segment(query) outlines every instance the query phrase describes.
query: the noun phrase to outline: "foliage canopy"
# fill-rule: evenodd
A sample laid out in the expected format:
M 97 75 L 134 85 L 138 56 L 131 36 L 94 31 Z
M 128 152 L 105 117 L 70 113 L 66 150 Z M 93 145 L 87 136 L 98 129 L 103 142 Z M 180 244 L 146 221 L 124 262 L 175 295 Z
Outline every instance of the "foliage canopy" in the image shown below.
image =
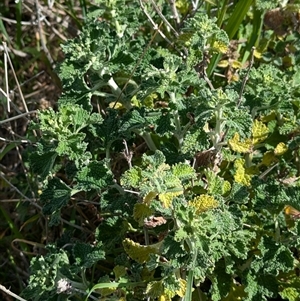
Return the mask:
M 255 30 L 256 24 L 247 27 L 240 19 L 241 27 L 237 30 L 231 25 L 237 14 L 235 9 L 222 16 L 222 6 L 216 6 L 216 16 L 207 14 L 210 1 L 202 7 L 191 8 L 188 1 L 177 1 L 175 7 L 164 1 L 132 2 L 116 0 L 100 2 L 90 14 L 80 36 L 64 44 L 65 61 L 60 65 L 59 73 L 64 89 L 57 111 L 50 109 L 39 112 L 39 121 L 32 126 L 43 134 L 30 158 L 32 171 L 39 175 L 42 186 L 41 200 L 44 215 L 49 216 L 49 226 L 56 227 L 63 225 L 63 234 L 54 244 L 48 245 L 46 254 L 32 260 L 30 282 L 22 295 L 33 300 L 86 300 L 100 296 L 102 300 L 175 300 L 176 296 L 185 300 L 266 300 L 280 296 L 291 301 L 299 299 L 298 256 L 300 226 L 297 214 L 283 215 L 284 206 L 299 207 L 300 185 L 299 178 L 299 106 L 299 70 L 296 64 L 280 65 L 275 57 L 265 60 L 271 45 L 262 47 L 263 40 L 254 41 L 258 50 L 249 57 L 247 45 L 240 51 L 239 68 L 233 68 L 234 37 L 239 38 L 248 31 Z M 251 8 L 253 18 L 274 6 L 275 1 L 245 1 Z M 297 44 L 298 31 L 280 41 Z M 224 78 L 213 75 L 224 72 L 224 60 L 228 63 Z M 90 217 L 84 212 L 91 208 L 93 212 Z M 273 32 L 273 43 L 280 43 Z M 80 234 L 72 224 L 82 227 Z M 63 224 L 66 219 L 70 221 L 68 226 Z M 42 270 L 47 270 L 47 274 L 40 275 Z M 245 20 L 250 17 L 245 11 Z

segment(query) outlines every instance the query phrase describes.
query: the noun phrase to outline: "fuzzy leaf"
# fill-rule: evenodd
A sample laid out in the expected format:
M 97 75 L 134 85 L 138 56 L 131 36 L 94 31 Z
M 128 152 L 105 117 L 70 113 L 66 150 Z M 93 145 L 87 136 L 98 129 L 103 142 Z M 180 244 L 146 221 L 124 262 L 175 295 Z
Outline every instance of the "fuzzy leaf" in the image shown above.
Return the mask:
M 88 164 L 88 165 L 84 167 L 78 172 L 76 177 L 77 181 L 76 189 L 85 191 L 89 191 L 93 189 L 101 189 L 106 187 L 111 184 L 113 184 L 113 177 L 111 171 L 107 168 L 107 164 L 104 162 L 93 161 Z
M 178 177 L 181 181 L 195 179 L 196 176 L 195 171 L 189 164 L 182 163 L 178 163 L 178 164 L 173 165 L 171 169 L 174 176 Z
M 261 162 L 261 164 L 265 165 L 266 166 L 270 166 L 272 163 L 277 161 L 278 160 L 275 155 L 273 151 L 268 151 L 264 153 L 263 158 Z
M 116 280 L 117 280 L 121 277 L 125 276 L 127 274 L 126 269 L 126 267 L 124 266 L 116 265 L 113 270 L 115 275 Z
M 234 164 L 236 170 L 235 173 L 234 178 L 236 182 L 242 184 L 246 186 L 250 186 L 251 182 L 251 176 L 248 174 L 247 173 L 244 167 L 244 163 L 245 163 L 243 159 L 237 159 Z
M 30 157 L 30 161 L 33 172 L 34 172 L 41 176 L 42 179 L 45 179 L 50 173 L 52 171 L 57 154 L 56 152 L 52 151 L 53 152 L 37 153 L 33 153 Z
M 199 214 L 208 210 L 213 209 L 218 207 L 219 205 L 218 201 L 215 200 L 212 196 L 206 195 L 200 195 L 200 196 L 195 198 L 191 201 L 189 202 L 189 206 L 195 207 L 196 209 L 196 214 Z
M 150 209 L 147 205 L 140 203 L 136 203 L 134 207 L 133 214 L 134 219 L 138 222 L 141 227 L 144 223 L 145 218 L 149 217 L 150 216 L 154 213 L 152 209 Z
M 224 264 L 220 264 L 215 270 L 215 274 L 213 278 L 212 293 L 212 300 L 216 301 L 221 300 L 229 293 L 232 283 L 233 282 L 231 277 L 225 271 L 225 269 Z
M 269 131 L 266 125 L 265 125 L 261 122 L 255 119 L 252 128 L 252 140 L 253 144 L 257 144 L 260 143 L 266 139 L 268 135 Z
M 262 275 L 258 273 L 254 274 L 250 273 L 248 273 L 246 278 L 246 282 L 245 291 L 247 293 L 247 297 L 244 299 L 245 301 L 262 300 L 268 300 L 268 298 L 272 298 L 276 297 L 278 289 L 278 284 L 275 277 L 271 275 Z
M 183 191 L 178 191 L 176 192 L 168 192 L 159 194 L 159 199 L 162 203 L 165 208 L 170 208 L 171 204 L 172 204 L 172 200 L 177 196 L 183 194 Z
M 73 254 L 77 265 L 81 268 L 89 268 L 91 267 L 100 260 L 104 259 L 105 257 L 105 252 L 104 252 L 102 244 L 100 243 L 96 246 L 92 246 L 92 245 L 80 242 L 77 242 L 73 248 Z
M 69 201 L 71 197 L 71 188 L 70 188 L 63 182 L 60 179 L 56 178 L 52 178 L 48 183 L 41 196 L 41 201 L 44 205 L 43 210 L 44 214 L 49 215 L 50 215 L 55 212 L 60 210 L 62 207 L 66 206 Z
M 286 247 L 275 242 L 272 238 L 268 237 L 263 237 L 258 247 L 261 253 L 260 258 L 256 257 L 252 264 L 252 269 L 257 272 L 261 269 L 263 269 L 264 273 L 267 274 L 277 275 L 279 271 L 288 272 L 292 270 L 294 266 L 293 261 L 294 261 L 293 256 L 290 250 Z
M 40 300 L 50 300 L 56 295 L 57 285 L 58 280 L 64 277 L 61 273 L 61 268 L 65 266 L 69 266 L 68 254 L 63 250 L 56 251 L 52 250 L 48 250 L 48 254 L 44 256 L 33 257 L 30 264 L 31 270 L 31 274 L 29 279 L 29 283 L 21 295 L 27 299 L 31 299 L 35 301 Z
M 282 298 L 291 301 L 295 301 L 299 300 L 300 296 L 300 281 L 299 277 L 294 277 L 297 276 L 293 273 L 290 273 L 287 279 L 283 279 L 283 280 L 281 283 L 281 287 L 283 288 L 279 293 L 279 294 L 281 297 Z
M 240 135 L 237 133 L 236 132 L 233 138 L 228 140 L 228 144 L 232 150 L 233 150 L 240 153 L 248 153 L 251 151 L 252 145 L 251 139 L 247 139 L 243 142 L 240 141 Z
M 206 170 L 205 174 L 206 174 L 208 184 L 207 191 L 209 194 L 214 195 L 222 195 L 231 189 L 231 185 L 228 181 L 224 181 L 224 179 L 216 175 L 213 171 L 209 170 Z
M 232 186 L 232 188 L 228 197 L 231 201 L 237 203 L 241 204 L 243 203 L 247 203 L 249 199 L 249 193 L 246 187 L 246 186 L 240 184 L 236 182 L 234 182 Z
M 146 290 L 145 292 L 149 298 L 156 298 L 163 294 L 164 290 L 163 284 L 162 281 L 151 281 L 151 282 L 147 284 Z
M 134 167 L 124 172 L 121 179 L 120 180 L 121 185 L 125 187 L 138 187 L 142 179 L 141 170 L 139 167 Z
M 159 254 L 159 250 L 162 242 L 154 245 L 150 245 L 144 246 L 146 245 L 141 245 L 127 238 L 123 241 L 123 243 L 124 249 L 130 258 L 138 262 L 139 263 L 144 263 L 150 260 L 150 254 L 154 253 L 155 254 Z
M 282 142 L 278 144 L 274 150 L 274 154 L 277 156 L 283 155 L 286 151 L 287 153 L 288 147 Z

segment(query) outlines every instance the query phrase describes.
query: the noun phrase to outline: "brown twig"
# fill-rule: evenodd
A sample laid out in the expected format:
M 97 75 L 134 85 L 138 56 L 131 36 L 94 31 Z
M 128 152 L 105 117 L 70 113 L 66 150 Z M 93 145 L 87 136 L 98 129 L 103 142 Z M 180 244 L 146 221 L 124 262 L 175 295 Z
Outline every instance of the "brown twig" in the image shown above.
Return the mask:
M 1 178 L 14 190 L 25 200 L 29 202 L 40 210 L 42 210 L 42 208 L 34 201 L 32 201 L 36 199 L 31 199 L 26 196 L 15 186 L 7 180 L 2 172 L 0 172 L 0 178 Z
M 7 57 L 8 62 L 12 71 L 15 81 L 17 85 L 24 108 L 26 112 L 28 112 L 28 108 L 26 103 L 21 89 L 20 86 L 19 82 L 17 77 L 11 60 L 8 52 L 6 43 L 4 41 L 3 43 L 4 51 Z
M 156 30 L 164 40 L 168 43 L 179 53 L 181 57 L 186 58 L 186 55 L 180 51 L 180 50 L 176 48 L 175 44 L 167 38 L 165 34 L 160 30 L 162 24 L 162 22 L 160 26 L 157 25 L 147 11 L 142 1 L 144 0 L 139 0 L 140 4 L 141 7 L 144 13 L 152 25 L 154 30 Z
M 162 13 L 158 7 L 153 0 L 150 0 L 155 10 L 160 17 L 163 21 L 173 32 L 176 37 L 180 36 L 179 35 L 178 33 L 169 22 Z
M 34 111 L 28 111 L 25 113 L 20 114 L 16 116 L 14 116 L 10 118 L 8 118 L 4 120 L 0 121 L 0 125 L 14 120 L 21 118 L 34 113 L 37 113 L 37 110 L 32 110 Z M 3 92 L 3 91 L 0 87 L 0 92 L 4 93 Z M 4 95 L 6 95 L 5 93 Z
M 40 6 L 38 0 L 35 0 L 36 11 L 37 19 L 38 32 L 40 37 L 41 45 L 44 52 L 52 67 L 54 67 L 54 60 L 53 60 L 49 51 L 46 45 L 44 38 L 42 26 L 40 16 L 41 11 L 40 10 Z

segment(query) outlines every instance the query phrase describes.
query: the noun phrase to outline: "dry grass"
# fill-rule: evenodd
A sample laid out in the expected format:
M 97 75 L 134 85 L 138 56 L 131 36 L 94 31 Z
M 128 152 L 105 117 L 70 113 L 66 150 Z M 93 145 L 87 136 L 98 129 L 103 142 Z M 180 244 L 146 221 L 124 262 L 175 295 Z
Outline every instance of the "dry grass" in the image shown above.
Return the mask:
M 45 220 L 36 201 L 38 197 L 38 182 L 30 173 L 27 160 L 28 154 L 38 134 L 33 131 L 27 131 L 30 121 L 36 119 L 36 111 L 50 106 L 54 108 L 61 92 L 60 81 L 55 72 L 56 66 L 63 58 L 60 46 L 64 41 L 77 35 L 82 23 L 85 1 L 67 1 L 57 0 L 53 1 L 24 0 L 17 3 L 7 0 L 0 4 L 0 36 L 1 40 L 0 49 L 1 58 L 0 63 L 0 148 L 0 239 L 0 283 L 11 291 L 4 291 L 6 288 L 0 287 L 0 300 L 14 300 L 9 292 L 19 295 L 26 284 L 31 256 L 40 252 L 40 246 L 50 234 L 45 227 Z

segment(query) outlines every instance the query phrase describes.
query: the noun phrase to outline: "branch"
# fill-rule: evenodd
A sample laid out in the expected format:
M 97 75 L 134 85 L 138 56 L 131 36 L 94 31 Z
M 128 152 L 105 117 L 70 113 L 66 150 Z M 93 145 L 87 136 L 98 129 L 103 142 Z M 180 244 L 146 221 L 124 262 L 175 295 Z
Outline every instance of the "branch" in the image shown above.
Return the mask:
M 176 48 L 174 43 L 168 39 L 164 33 L 160 30 L 160 28 L 162 24 L 162 22 L 160 26 L 157 25 L 147 11 L 143 3 L 141 2 L 144 0 L 139 0 L 140 4 L 141 7 L 144 13 L 152 25 L 154 30 L 156 30 L 164 40 L 172 46 L 180 55 L 182 57 L 185 59 L 186 57 L 186 55 L 180 51 L 180 50 Z M 175 32 L 177 33 L 176 30 Z M 165 20 L 165 17 L 164 18 Z
M 165 17 L 157 6 L 153 0 L 150 0 L 154 8 L 157 13 L 161 18 L 166 25 L 172 30 L 176 37 L 180 36 L 179 35 L 177 32 Z
M 8 289 L 7 289 L 2 285 L 0 283 L 0 289 L 9 295 L 10 295 L 18 300 L 23 301 L 27 301 L 27 300 L 20 297 L 12 292 Z
M 177 26 L 180 24 L 180 19 L 176 6 L 176 1 L 174 0 L 169 0 L 171 7 L 171 8 L 173 15 L 174 18 Z

